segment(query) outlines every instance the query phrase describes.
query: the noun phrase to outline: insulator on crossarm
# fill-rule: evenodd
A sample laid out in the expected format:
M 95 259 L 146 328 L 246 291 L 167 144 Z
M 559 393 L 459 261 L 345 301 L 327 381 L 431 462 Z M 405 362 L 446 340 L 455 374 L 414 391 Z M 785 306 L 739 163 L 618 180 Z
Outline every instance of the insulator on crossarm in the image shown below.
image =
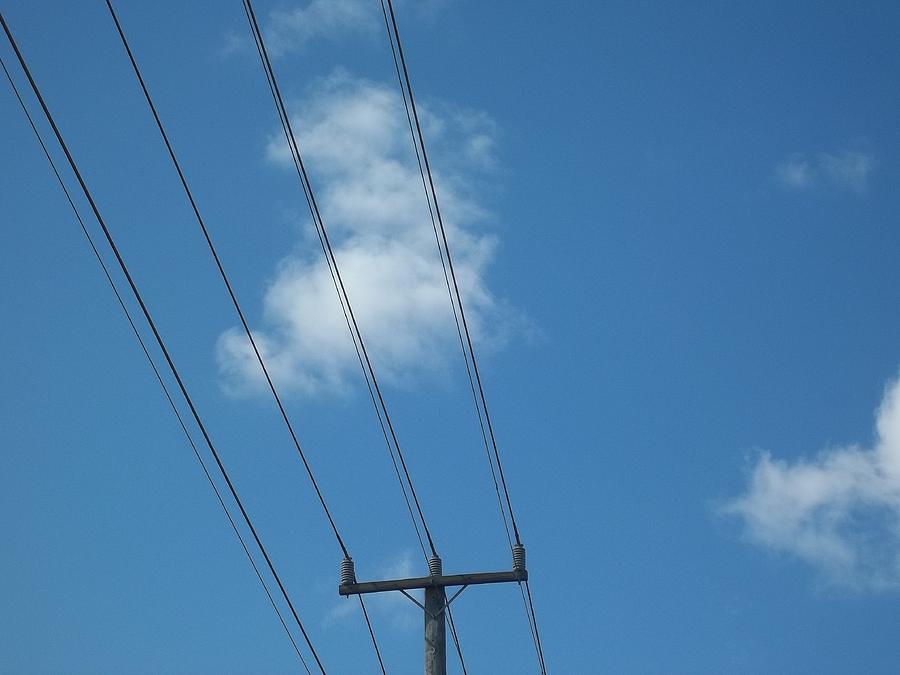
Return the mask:
M 341 585 L 355 584 L 356 582 L 354 561 L 350 557 L 346 557 L 341 561 L 340 570 L 340 581 Z
M 524 545 L 520 543 L 517 543 L 512 546 L 513 564 L 513 571 L 526 571 L 526 553 Z
M 436 555 L 434 555 L 429 558 L 428 562 L 429 572 L 431 576 L 442 576 L 442 561 L 440 557 Z

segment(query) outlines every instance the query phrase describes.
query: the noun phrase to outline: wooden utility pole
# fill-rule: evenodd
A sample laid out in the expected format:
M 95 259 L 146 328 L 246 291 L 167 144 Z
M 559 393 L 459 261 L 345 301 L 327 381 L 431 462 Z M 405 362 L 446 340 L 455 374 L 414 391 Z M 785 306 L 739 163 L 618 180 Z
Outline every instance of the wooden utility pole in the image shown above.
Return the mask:
M 446 623 L 445 619 L 446 595 L 444 587 L 434 586 L 424 588 L 424 671 L 426 675 L 446 675 Z M 440 578 L 442 571 L 440 558 L 432 557 L 429 561 L 429 570 L 434 578 Z
M 520 543 L 513 546 L 513 567 L 512 571 L 448 575 L 443 575 L 441 559 L 436 555 L 431 557 L 428 562 L 430 576 L 425 577 L 357 583 L 353 559 L 346 558 L 342 561 L 339 594 L 345 596 L 394 591 L 399 591 L 422 609 L 424 613 L 424 675 L 446 675 L 446 609 L 467 587 L 473 585 L 516 582 L 520 583 L 529 579 L 525 564 L 525 549 Z M 410 595 L 408 591 L 421 589 L 425 591 L 424 605 Z M 447 601 L 445 589 L 449 587 L 460 587 Z

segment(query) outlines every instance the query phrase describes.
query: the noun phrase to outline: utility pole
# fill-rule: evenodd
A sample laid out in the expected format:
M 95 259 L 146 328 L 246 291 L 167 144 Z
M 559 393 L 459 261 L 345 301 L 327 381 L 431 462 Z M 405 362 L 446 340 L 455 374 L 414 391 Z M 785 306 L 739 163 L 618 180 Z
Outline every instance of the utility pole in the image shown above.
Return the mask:
M 424 611 L 424 675 L 446 675 L 446 640 L 445 613 L 450 604 L 469 586 L 473 585 L 527 581 L 528 577 L 525 562 L 525 547 L 521 544 L 514 544 L 512 550 L 514 568 L 510 571 L 449 575 L 443 575 L 441 558 L 435 555 L 428 560 L 429 576 L 395 580 L 376 581 L 357 583 L 354 562 L 349 556 L 342 560 L 339 590 L 341 596 L 359 595 L 380 592 L 399 591 Z M 408 591 L 423 589 L 425 594 L 424 605 L 415 599 Z M 445 589 L 449 587 L 460 587 L 447 601 Z

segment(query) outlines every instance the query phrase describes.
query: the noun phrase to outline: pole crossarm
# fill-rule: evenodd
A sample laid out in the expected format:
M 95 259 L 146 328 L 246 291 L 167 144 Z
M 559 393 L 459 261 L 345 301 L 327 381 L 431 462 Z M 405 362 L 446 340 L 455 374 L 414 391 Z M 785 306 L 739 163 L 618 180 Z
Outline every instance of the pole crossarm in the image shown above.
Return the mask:
M 344 596 L 382 592 L 463 586 L 498 583 L 511 583 L 524 582 L 529 578 L 526 569 L 509 571 L 466 574 L 430 576 L 404 579 L 342 584 L 339 585 L 339 594 Z
M 354 561 L 347 556 L 341 561 L 339 593 L 343 597 L 373 593 L 399 591 L 424 611 L 424 675 L 446 675 L 446 638 L 445 621 L 450 605 L 468 586 L 501 583 L 520 583 L 528 581 L 528 574 L 525 563 L 525 550 L 523 544 L 518 543 L 512 546 L 513 560 L 513 569 L 509 571 L 448 575 L 444 575 L 441 558 L 435 554 L 428 559 L 429 576 L 394 580 L 373 581 L 360 583 L 356 581 Z M 411 596 L 407 591 L 424 589 L 424 604 Z M 446 587 L 461 587 L 447 601 Z

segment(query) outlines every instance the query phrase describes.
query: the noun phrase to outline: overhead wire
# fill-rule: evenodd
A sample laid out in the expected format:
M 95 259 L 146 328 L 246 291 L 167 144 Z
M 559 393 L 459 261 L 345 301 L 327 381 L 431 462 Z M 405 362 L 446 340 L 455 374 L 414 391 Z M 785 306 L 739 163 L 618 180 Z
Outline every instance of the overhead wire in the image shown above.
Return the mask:
M 186 178 L 144 79 L 111 1 L 106 0 L 106 4 L 133 70 L 153 117 L 199 226 L 221 277 L 271 391 L 281 415 L 337 541 L 344 555 L 349 556 L 347 548 L 340 534 L 292 425 L 250 328 L 221 260 Z
M 386 440 L 391 458 L 412 518 L 412 510 L 406 490 L 407 485 L 433 556 L 438 556 L 436 546 L 426 520 L 373 367 L 336 260 L 299 148 L 261 31 L 250 0 L 243 0 L 244 7 L 280 120 L 309 209 L 351 336 L 381 428 Z M 465 674 L 466 669 L 457 632 L 451 610 L 447 608 L 452 637 Z M 416 520 L 413 516 L 413 522 L 426 563 L 428 558 Z M 397 467 L 398 460 L 406 480 L 406 487 Z
M 408 70 L 398 29 L 392 0 L 388 0 L 388 7 L 401 67 L 418 140 L 418 145 L 421 150 L 424 167 L 427 175 L 431 198 L 441 237 L 449 271 L 471 361 L 488 430 L 490 436 L 496 462 L 516 542 L 520 544 L 521 540 L 511 503 L 489 412 L 472 343 L 471 334 L 462 301 L 457 278 L 447 238 L 447 234 L 436 193 L 433 175 L 428 157 Z
M 264 376 L 282 419 L 343 555 L 349 559 L 349 551 L 340 533 L 287 412 L 241 306 L 211 236 L 175 151 L 161 119 L 117 14 L 110 0 L 106 0 L 107 7 L 134 73 L 168 153 L 219 274 Z M 380 665 L 384 669 L 376 637 L 368 618 L 368 614 L 364 612 L 373 646 Z
M 461 645 L 458 634 L 449 604 L 445 605 L 448 616 L 449 625 L 453 642 L 458 659 L 464 675 L 468 675 L 468 672 L 463 654 Z
M 318 237 L 338 290 L 339 298 L 346 312 L 351 328 L 351 335 L 358 346 L 363 361 L 371 379 L 373 392 L 384 417 L 388 432 L 394 448 L 432 554 L 437 555 L 435 544 L 423 512 L 421 504 L 412 482 L 408 467 L 400 445 L 368 352 L 334 255 L 333 249 L 312 188 L 280 90 L 263 37 L 250 0 L 243 0 L 250 25 L 255 37 L 266 74 L 285 131 L 286 137 Z
M 488 439 L 485 435 L 485 422 L 493 451 L 493 462 L 488 451 L 488 458 L 502 517 L 508 540 L 512 544 L 503 504 L 497 489 L 497 476 L 498 472 L 516 543 L 521 545 L 521 538 L 515 518 L 483 386 L 450 249 L 446 230 L 441 213 L 431 168 L 400 36 L 392 0 L 387 0 L 387 5 L 381 0 L 382 10 L 411 135 L 431 219 L 436 238 L 439 230 L 438 250 L 444 273 L 470 386 L 474 398 L 476 387 L 479 395 L 474 402 L 482 435 L 487 450 Z M 524 581 L 525 591 L 519 583 L 524 606 L 541 671 L 547 672 L 529 583 Z M 464 346 L 460 329 L 460 318 L 465 339 Z
M 443 248 L 441 242 L 431 197 L 428 188 L 421 155 L 415 133 L 408 97 L 404 86 L 395 44 L 384 0 L 381 0 L 381 7 L 395 71 L 397 77 L 418 169 L 420 176 L 444 278 L 450 301 L 456 331 L 468 378 L 470 390 L 473 398 L 474 408 L 479 424 L 486 456 L 488 461 L 499 506 L 500 515 L 510 547 L 513 543 L 508 521 L 502 499 L 493 459 L 491 455 L 483 417 L 476 392 L 474 380 L 462 332 L 460 320 L 452 290 Z
M 368 374 L 365 368 L 359 346 L 353 333 L 346 307 L 341 299 L 336 277 L 330 263 L 328 266 L 334 287 L 341 301 L 342 312 L 351 335 L 357 358 L 363 370 L 367 387 L 381 430 L 389 451 L 391 461 L 401 487 L 406 506 L 413 524 L 418 541 L 423 553 L 427 557 L 425 550 L 425 545 L 414 514 L 412 505 L 400 472 L 396 457 L 390 444 L 381 412 L 377 405 L 376 400 Z M 268 86 L 276 104 L 280 122 L 287 137 L 291 133 L 287 125 L 285 113 L 278 106 L 278 93 L 274 86 L 272 76 L 265 67 L 266 59 L 261 34 L 254 29 L 255 21 L 251 8 L 244 2 L 244 9 L 254 36 L 254 42 L 264 67 Z M 372 624 L 362 597 L 358 596 L 365 621 L 369 630 L 382 672 L 386 675 L 385 668 L 372 628 Z M 301 183 L 306 195 L 306 186 Z M 321 243 L 325 252 L 324 242 Z
M 363 600 L 362 595 L 357 595 L 359 602 L 372 642 L 374 646 L 376 655 L 382 675 L 386 675 L 386 670 L 379 647 L 376 640 L 371 620 L 368 613 L 367 609 Z
M 498 502 L 500 516 L 511 548 L 512 542 L 507 516 L 504 508 L 493 460 L 491 456 L 482 414 L 478 401 L 473 377 L 463 338 L 461 326 L 449 279 L 447 265 L 440 239 L 432 201 L 428 189 L 421 155 L 415 135 L 408 97 L 404 86 L 393 35 L 391 29 L 384 0 L 381 0 L 381 7 L 395 71 L 397 76 L 405 111 L 408 128 L 412 139 L 414 151 L 438 252 L 446 287 L 448 292 L 457 335 L 467 374 L 476 414 L 481 432 L 485 452 L 489 465 Z M 459 642 L 452 613 L 448 606 L 448 616 L 451 630 L 463 671 L 465 675 L 467 671 L 459 645 Z
M 238 507 L 245 522 L 296 622 L 319 669 L 324 675 L 325 669 L 290 597 L 235 488 L 167 347 L 128 267 L 56 123 L 6 22 L 4 16 L 0 12 L 0 23 L 25 75 L 78 183 L 131 290 L 189 409 Z
M 22 110 L 77 221 L 95 258 L 99 264 L 106 279 L 136 339 L 154 374 L 174 415 L 219 503 L 250 564 L 305 670 L 309 673 L 309 668 L 288 626 L 238 528 L 196 445 L 142 336 L 118 288 L 62 178 L 56 165 L 1 55 L 0 65 Z
M 535 637 L 537 644 L 537 652 L 542 674 L 546 675 L 546 669 L 539 630 L 530 586 L 527 581 L 524 584 L 527 596 L 528 607 L 530 611 L 530 622 L 533 628 Z
M 427 553 L 418 522 L 414 513 L 412 503 L 400 471 L 397 458 L 389 439 L 388 432 L 371 383 L 343 298 L 321 234 L 316 226 L 316 232 L 323 250 L 334 288 L 338 296 L 344 319 L 351 337 L 359 364 L 362 370 L 372 404 L 400 486 L 423 556 L 427 559 Z M 255 21 L 252 7 L 244 2 L 244 8 L 264 71 L 269 89 L 275 103 L 280 123 L 286 138 L 290 139 L 292 131 L 288 126 L 288 120 L 286 110 L 279 106 L 280 94 L 276 89 L 272 72 L 266 67 L 267 57 L 262 40 L 262 36 Z M 306 185 L 301 179 L 301 186 L 306 196 Z M 299 174 L 300 170 L 294 157 L 295 166 Z M 293 158 L 293 148 L 291 148 Z

